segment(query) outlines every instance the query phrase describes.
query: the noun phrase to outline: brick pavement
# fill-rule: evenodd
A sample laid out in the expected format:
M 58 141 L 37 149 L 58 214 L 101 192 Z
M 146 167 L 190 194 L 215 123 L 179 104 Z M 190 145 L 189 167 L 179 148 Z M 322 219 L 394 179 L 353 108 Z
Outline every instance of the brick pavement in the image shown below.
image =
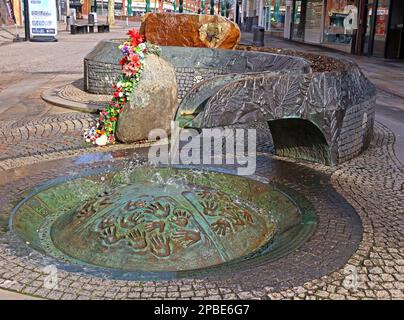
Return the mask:
M 43 272 L 40 256 L 33 254 L 29 256 L 14 251 L 0 240 L 0 297 L 4 297 L 2 290 L 10 290 L 21 294 L 49 299 L 271 299 L 404 299 L 404 220 L 404 168 L 395 155 L 395 135 L 384 125 L 377 123 L 374 139 L 370 148 L 359 157 L 335 168 L 329 168 L 280 158 L 282 166 L 275 166 L 277 170 L 261 167 L 263 174 L 282 174 L 292 168 L 303 175 L 308 173 L 327 177 L 327 184 L 338 192 L 359 215 L 364 230 L 357 248 L 351 252 L 335 247 L 335 255 L 341 257 L 340 265 L 328 263 L 326 256 L 322 264 L 303 274 L 288 274 L 291 280 L 278 287 L 264 277 L 248 278 L 248 270 L 226 279 L 200 279 L 192 278 L 173 281 L 133 281 L 106 279 L 85 274 L 59 270 L 59 288 L 51 290 L 44 288 L 44 280 L 47 275 Z M 0 104 L 0 208 L 2 213 L 0 221 L 4 222 L 5 214 L 10 209 L 9 202 L 30 186 L 60 173 L 59 167 L 74 168 L 77 156 L 97 152 L 99 157 L 117 154 L 134 146 L 115 145 L 104 148 L 95 148 L 83 145 L 81 137 L 83 129 L 95 120 L 92 116 L 50 106 L 42 102 L 39 96 L 42 89 L 81 75 L 82 65 L 80 59 L 95 43 L 87 44 L 84 38 L 71 38 L 66 40 L 72 48 L 71 57 L 67 59 L 66 64 L 57 66 L 47 63 L 45 55 L 28 64 L 15 65 L 15 70 L 10 68 L 0 76 L 0 95 L 4 94 Z M 13 63 L 24 56 L 19 51 L 14 58 L 11 52 L 22 44 L 4 45 L 0 50 L 0 57 Z M 34 85 L 13 95 L 13 90 L 27 79 Z M 310 202 L 322 204 L 322 197 L 317 198 L 308 192 Z M 55 57 L 63 59 L 62 48 L 55 48 Z M 388 95 L 386 100 L 384 94 L 378 98 L 386 103 L 395 99 Z M 401 113 L 402 99 L 397 101 L 397 113 Z M 250 279 L 251 286 L 244 285 L 242 279 Z M 282 269 L 286 274 L 288 265 L 282 265 Z M 17 187 L 11 192 L 9 186 L 13 184 Z M 320 180 L 318 184 L 320 188 L 324 182 Z M 335 210 L 341 210 L 336 203 Z M 11 48 L 4 52 L 3 48 Z
M 352 206 L 360 216 L 363 226 L 362 240 L 353 254 L 346 251 L 344 246 L 334 248 L 335 257 L 328 256 L 321 252 L 322 242 L 313 242 L 314 246 L 309 250 L 302 249 L 282 260 L 275 262 L 273 269 L 282 271 L 278 275 L 285 275 L 291 279 L 280 285 L 272 281 L 273 277 L 266 278 L 264 269 L 257 273 L 256 267 L 238 272 L 233 272 L 231 277 L 225 275 L 216 279 L 211 277 L 200 279 L 185 279 L 173 281 L 135 281 L 104 279 L 81 273 L 59 271 L 60 287 L 56 290 L 50 290 L 43 287 L 44 272 L 38 260 L 14 252 L 12 248 L 0 244 L 0 288 L 16 291 L 22 293 L 50 299 L 135 299 L 139 298 L 196 299 L 230 299 L 234 298 L 249 299 L 376 299 L 403 299 L 404 270 L 403 225 L 404 200 L 403 196 L 404 176 L 401 165 L 394 156 L 393 144 L 395 139 L 393 134 L 381 124 L 377 124 L 375 138 L 370 149 L 361 156 L 334 169 L 316 165 L 303 164 L 295 161 L 284 160 L 277 166 L 266 166 L 264 161 L 259 169 L 262 174 L 269 174 L 273 178 L 283 179 L 284 172 L 292 171 L 292 182 L 296 176 L 304 176 L 308 172 L 328 176 L 331 184 Z M 11 188 L 3 183 L 14 183 L 16 187 L 13 194 L 7 192 L 8 196 L 13 196 L 44 179 L 61 174 L 59 169 L 65 167 L 66 154 L 62 152 L 46 153 L 42 156 L 26 162 L 28 154 L 20 153 L 16 159 L 19 165 L 7 165 L 7 160 L 0 160 L 0 164 L 7 173 L 8 181 L 3 182 L 0 192 L 3 214 L 9 207 L 4 205 L 8 200 L 3 191 Z M 302 272 L 308 268 L 300 257 L 296 262 L 298 267 L 300 260 L 304 268 L 293 269 L 290 260 L 305 252 L 324 257 L 320 265 L 310 264 L 313 270 Z M 306 193 L 320 211 L 324 200 L 321 194 Z M 323 211 L 335 214 L 341 209 L 349 215 L 349 209 L 338 206 L 339 199 L 333 207 Z M 353 269 L 357 274 L 357 284 L 352 289 L 349 285 L 350 273 Z M 60 158 L 57 167 L 52 169 L 51 163 L 45 160 Z M 73 150 L 72 156 L 92 151 L 88 149 Z M 338 257 L 343 257 L 341 261 L 349 260 L 338 267 L 329 263 L 338 261 Z M 326 181 L 308 184 L 313 186 L 318 185 L 325 190 Z M 307 187 L 295 182 L 295 187 L 302 191 Z M 116 146 L 101 149 L 103 153 L 113 150 Z M 52 118 L 43 121 L 43 126 L 57 119 Z M 66 166 L 67 170 L 74 169 L 76 165 L 73 160 L 73 167 Z M 47 170 L 46 175 L 40 173 L 44 166 Z M 25 176 L 19 188 L 17 181 Z M 19 126 L 8 123 L 11 129 Z M 35 162 L 39 167 L 26 165 Z M 330 240 L 339 238 L 335 233 Z M 14 144 L 18 137 L 10 141 Z M 315 253 L 316 244 L 319 252 Z

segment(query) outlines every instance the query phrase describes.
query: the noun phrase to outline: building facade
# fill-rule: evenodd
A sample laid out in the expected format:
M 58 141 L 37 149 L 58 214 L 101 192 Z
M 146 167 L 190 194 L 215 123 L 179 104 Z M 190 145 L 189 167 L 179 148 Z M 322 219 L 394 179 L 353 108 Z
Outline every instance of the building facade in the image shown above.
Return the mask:
M 385 58 L 404 59 L 404 0 L 242 0 L 241 9 L 241 28 L 246 31 L 251 31 L 253 25 L 263 26 L 268 34 L 297 41 L 324 46 L 350 53 L 369 55 Z
M 146 0 L 115 0 L 115 16 L 125 16 L 129 15 L 132 16 L 141 15 L 145 13 L 146 9 Z M 90 12 L 96 12 L 100 15 L 107 15 L 107 8 L 108 0 L 83 0 L 82 13 L 86 15 Z M 150 7 L 152 12 L 171 12 L 175 10 L 178 11 L 179 5 L 179 0 L 150 0 Z M 201 0 L 183 0 L 183 4 L 184 12 L 196 12 L 200 9 L 201 5 Z

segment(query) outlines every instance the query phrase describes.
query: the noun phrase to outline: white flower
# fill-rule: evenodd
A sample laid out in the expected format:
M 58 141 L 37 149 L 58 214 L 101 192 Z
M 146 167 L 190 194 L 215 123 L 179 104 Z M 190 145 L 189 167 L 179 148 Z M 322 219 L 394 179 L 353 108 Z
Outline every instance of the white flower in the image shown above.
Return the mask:
M 121 84 L 123 83 L 119 82 L 116 84 L 117 88 L 119 88 L 123 85 Z
M 137 46 L 143 51 L 146 49 L 146 45 L 143 43 L 141 43 Z
M 104 135 L 100 136 L 100 137 L 96 139 L 95 143 L 97 144 L 95 145 L 101 146 L 105 146 L 107 144 L 108 138 L 106 135 Z
M 118 95 L 120 96 L 118 97 L 123 97 L 123 93 L 121 92 L 120 91 Z

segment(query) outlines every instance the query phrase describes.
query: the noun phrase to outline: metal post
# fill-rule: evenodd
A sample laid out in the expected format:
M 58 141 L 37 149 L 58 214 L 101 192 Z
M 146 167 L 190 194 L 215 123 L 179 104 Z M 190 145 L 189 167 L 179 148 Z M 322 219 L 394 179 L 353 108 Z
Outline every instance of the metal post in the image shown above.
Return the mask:
M 29 41 L 30 39 L 30 33 L 29 16 L 29 0 L 24 0 L 24 19 L 25 37 L 25 41 Z
M 70 15 L 70 1 L 68 0 L 66 0 L 66 17 Z

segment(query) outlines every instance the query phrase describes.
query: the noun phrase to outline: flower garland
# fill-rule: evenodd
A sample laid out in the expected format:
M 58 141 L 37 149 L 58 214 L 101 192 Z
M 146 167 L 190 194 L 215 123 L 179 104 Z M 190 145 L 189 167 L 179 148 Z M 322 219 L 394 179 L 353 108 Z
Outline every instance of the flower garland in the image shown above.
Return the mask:
M 133 91 L 139 82 L 141 73 L 144 67 L 145 54 L 154 54 L 159 55 L 161 50 L 159 47 L 143 41 L 142 37 L 137 30 L 133 29 L 127 32 L 130 38 L 121 45 L 119 47 L 124 56 L 119 62 L 122 69 L 122 73 L 118 78 L 116 84 L 112 85 L 115 91 L 111 100 L 105 108 L 100 114 L 97 124 L 84 133 L 84 137 L 86 142 L 98 145 L 104 145 L 115 142 L 115 135 L 116 127 L 119 116 Z

